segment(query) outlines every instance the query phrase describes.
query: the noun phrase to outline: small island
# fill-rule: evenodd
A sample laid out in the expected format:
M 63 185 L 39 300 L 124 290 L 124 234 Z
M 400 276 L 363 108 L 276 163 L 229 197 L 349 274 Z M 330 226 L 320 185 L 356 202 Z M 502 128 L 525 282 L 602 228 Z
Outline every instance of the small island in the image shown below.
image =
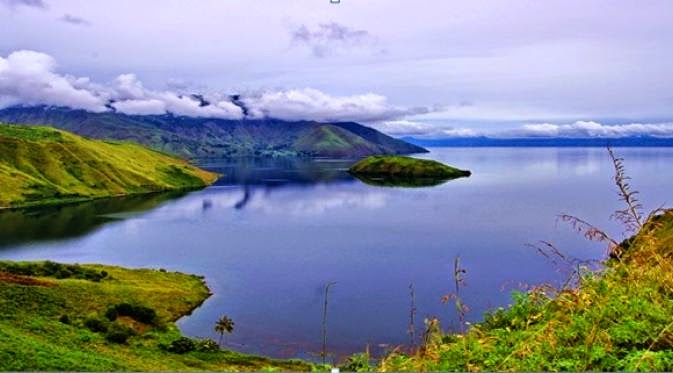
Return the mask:
M 463 177 L 470 177 L 471 171 L 458 169 L 433 160 L 428 160 L 402 156 L 370 156 L 354 164 L 349 170 L 350 173 L 366 183 L 381 186 L 397 186 L 412 187 L 437 185 L 452 179 Z

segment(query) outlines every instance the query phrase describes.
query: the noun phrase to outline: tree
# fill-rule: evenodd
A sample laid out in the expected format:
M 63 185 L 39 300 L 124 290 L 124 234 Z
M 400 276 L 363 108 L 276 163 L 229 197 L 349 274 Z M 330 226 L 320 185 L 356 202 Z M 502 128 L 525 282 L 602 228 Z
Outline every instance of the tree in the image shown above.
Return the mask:
M 220 334 L 219 344 L 222 345 L 222 341 L 225 333 L 231 334 L 234 329 L 234 323 L 232 319 L 225 315 L 221 316 L 215 324 L 214 330 Z

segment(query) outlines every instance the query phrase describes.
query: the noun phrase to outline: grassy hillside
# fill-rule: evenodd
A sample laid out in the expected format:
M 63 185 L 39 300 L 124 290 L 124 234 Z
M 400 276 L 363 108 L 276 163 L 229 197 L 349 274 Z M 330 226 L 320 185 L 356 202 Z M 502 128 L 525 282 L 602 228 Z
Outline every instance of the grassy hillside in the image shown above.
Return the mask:
M 299 151 L 304 152 L 314 152 L 322 156 L 339 158 L 340 157 L 348 157 L 354 154 L 374 154 L 381 151 L 376 145 L 348 131 L 336 126 L 330 125 L 323 125 L 310 129 L 294 142 L 293 147 Z
M 422 148 L 388 136 L 375 130 L 356 123 L 337 123 L 329 124 L 306 121 L 292 122 L 273 119 L 225 120 L 221 119 L 177 117 L 170 115 L 133 116 L 110 112 L 98 113 L 50 107 L 16 107 L 0 110 L 0 121 L 18 124 L 35 124 L 52 126 L 91 138 L 131 141 L 165 152 L 188 158 L 229 157 L 310 156 L 354 158 L 375 154 L 408 154 L 428 151 Z M 338 138 L 336 143 L 333 134 Z
M 377 177 L 423 178 L 428 178 L 445 179 L 470 176 L 471 172 L 452 167 L 433 160 L 428 160 L 399 156 L 372 156 L 364 159 L 353 165 L 349 170 L 352 174 Z
M 395 353 L 385 358 L 379 368 L 386 371 L 658 371 L 673 371 L 673 209 L 649 218 L 638 234 L 612 250 L 613 254 L 602 271 L 594 272 L 562 255 L 556 255 L 555 259 L 578 269 L 570 283 L 562 288 L 540 286 L 529 292 L 516 294 L 512 307 L 488 314 L 483 322 L 472 326 L 463 334 L 443 333 L 436 322 L 429 322 L 425 346 L 413 354 Z M 600 239 L 600 233 L 585 225 L 587 236 Z
M 16 207 L 64 202 L 139 193 L 203 187 L 215 181 L 216 175 L 192 166 L 185 161 L 134 144 L 89 140 L 67 132 L 46 127 L 17 126 L 0 124 L 0 207 Z
M 191 275 L 144 269 L 130 270 L 117 267 L 94 265 L 65 265 L 49 262 L 0 262 L 0 371 L 149 371 L 262 370 L 312 370 L 312 365 L 298 361 L 279 361 L 220 350 L 214 341 L 184 339 L 173 322 L 198 306 L 210 295 L 201 277 Z

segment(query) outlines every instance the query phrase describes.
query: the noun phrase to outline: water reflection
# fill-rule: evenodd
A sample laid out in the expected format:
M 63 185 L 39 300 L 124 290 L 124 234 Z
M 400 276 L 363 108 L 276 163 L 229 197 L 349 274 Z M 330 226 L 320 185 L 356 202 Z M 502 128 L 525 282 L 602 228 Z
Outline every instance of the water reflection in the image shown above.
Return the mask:
M 222 174 L 222 176 L 215 185 L 237 185 L 274 187 L 286 185 L 311 185 L 319 183 L 352 182 L 353 178 L 348 174 L 347 170 L 355 162 L 351 160 L 340 160 L 297 158 L 285 158 L 241 159 L 225 160 L 211 159 L 198 162 L 200 166 Z M 247 202 L 245 197 L 241 202 L 242 207 Z M 251 192 L 248 188 L 246 196 Z
M 60 240 L 82 236 L 90 233 L 103 224 L 121 219 L 131 213 L 137 213 L 150 210 L 168 200 L 179 198 L 185 195 L 185 192 L 169 192 L 107 199 L 103 199 L 86 202 L 56 206 L 0 211 L 0 247 L 14 245 L 29 242 L 34 243 L 42 241 Z

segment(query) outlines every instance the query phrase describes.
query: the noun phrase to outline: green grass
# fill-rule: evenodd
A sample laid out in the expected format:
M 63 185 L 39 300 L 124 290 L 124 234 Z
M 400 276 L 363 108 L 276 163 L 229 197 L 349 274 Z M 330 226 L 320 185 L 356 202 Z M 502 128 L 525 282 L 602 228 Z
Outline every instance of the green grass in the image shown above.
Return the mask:
M 338 157 L 348 157 L 349 155 L 381 153 L 385 151 L 375 144 L 364 139 L 347 130 L 333 125 L 324 124 L 312 128 L 301 135 L 293 144 L 293 148 L 305 153 L 323 156 Z
M 211 348 L 212 342 L 195 341 L 195 346 L 210 345 L 209 349 L 199 349 L 182 354 L 169 351 L 171 343 L 182 337 L 173 321 L 189 313 L 209 296 L 209 290 L 200 276 L 146 269 L 133 270 L 101 265 L 67 265 L 48 262 L 17 263 L 0 261 L 0 358 L 0 371 L 51 370 L 76 371 L 142 371 L 265 370 L 304 371 L 314 369 L 313 365 L 300 361 L 280 361 Z M 125 315 L 120 304 L 130 304 L 125 307 L 133 312 L 152 310 L 156 312 L 156 318 L 146 324 Z M 116 309 L 120 315 L 112 321 L 105 316 L 109 309 Z M 125 335 L 126 343 L 113 343 L 115 333 Z
M 132 194 L 204 187 L 217 179 L 215 174 L 199 169 L 180 159 L 130 143 L 90 140 L 67 132 L 46 127 L 0 125 L 0 208 L 53 204 Z
M 461 170 L 441 163 L 433 160 L 427 160 L 401 156 L 370 156 L 354 164 L 348 171 L 352 174 L 369 178 L 382 178 L 384 181 L 389 179 L 392 180 L 428 179 L 441 180 L 470 176 L 470 171 Z
M 427 343 L 414 354 L 393 353 L 383 359 L 378 369 L 389 371 L 641 371 L 673 371 L 673 210 L 669 210 L 648 221 L 637 236 L 621 245 L 625 250 L 621 257 L 609 259 L 601 272 L 581 268 L 576 286 L 560 289 L 547 286 L 541 286 L 529 292 L 515 294 L 513 306 L 487 314 L 483 322 L 473 325 L 463 334 L 443 333 L 437 325 L 431 325 L 427 335 Z

